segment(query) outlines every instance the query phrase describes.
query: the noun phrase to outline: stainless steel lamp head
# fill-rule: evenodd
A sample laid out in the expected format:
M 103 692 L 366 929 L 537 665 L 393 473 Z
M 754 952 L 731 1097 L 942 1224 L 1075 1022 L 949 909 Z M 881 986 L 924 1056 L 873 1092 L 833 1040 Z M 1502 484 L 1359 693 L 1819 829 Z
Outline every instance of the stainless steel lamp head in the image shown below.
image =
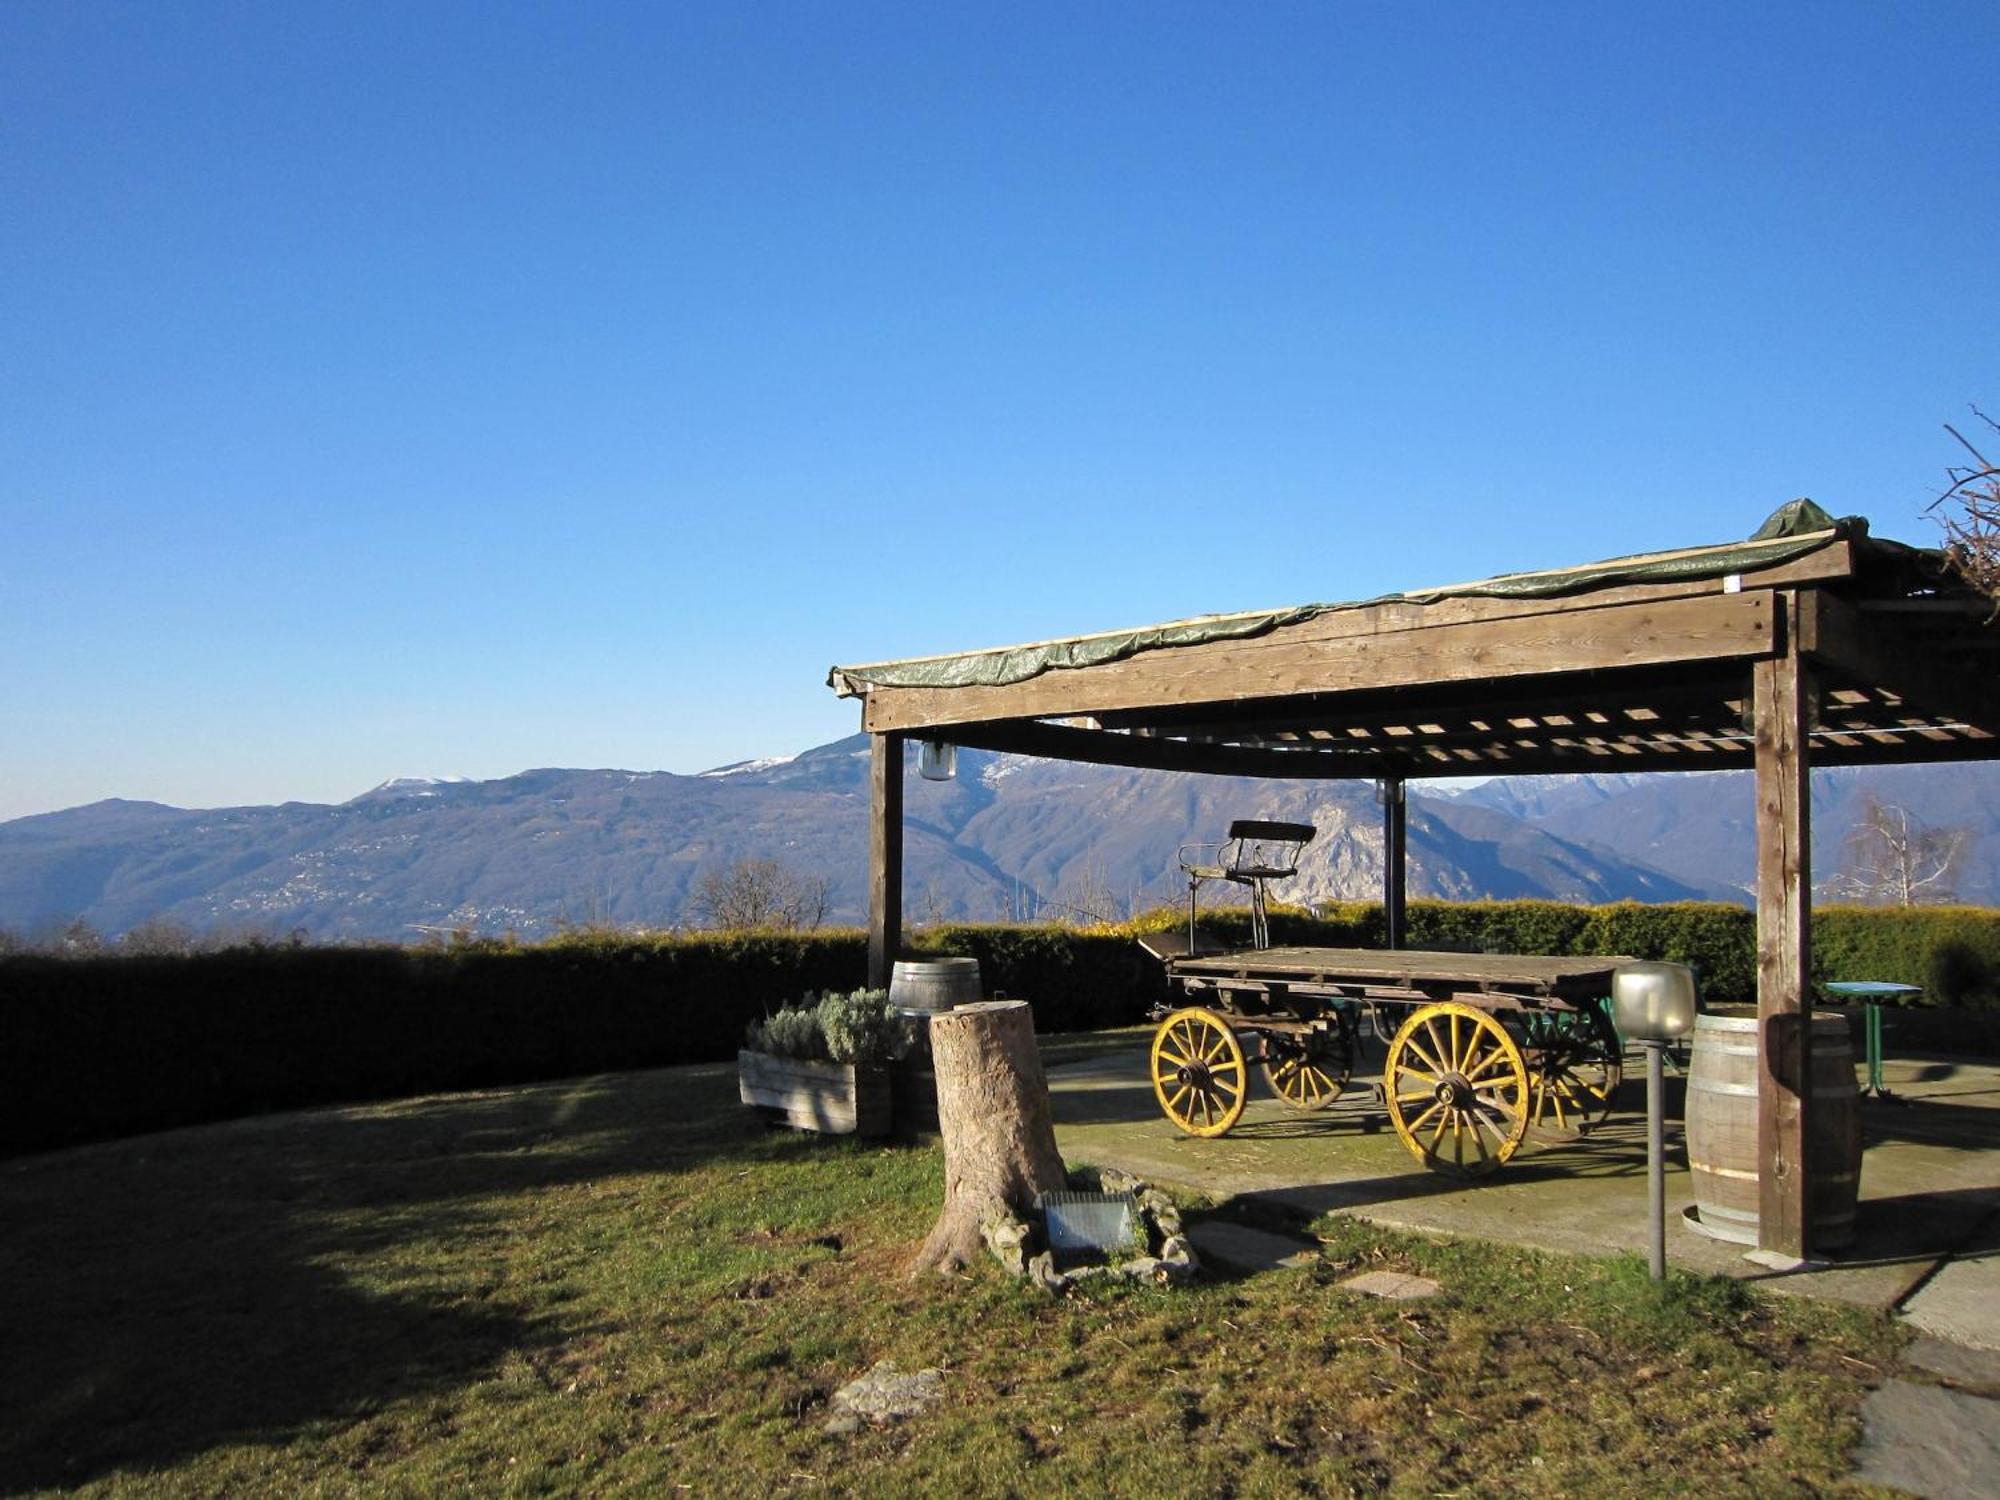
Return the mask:
M 1693 1029 L 1697 1012 L 1697 991 L 1692 970 L 1686 965 L 1662 962 L 1637 962 L 1616 968 L 1612 978 L 1612 1017 L 1619 1034 L 1632 1041 L 1673 1041 Z
M 919 742 L 918 770 L 923 779 L 934 781 L 951 781 L 956 772 L 956 744 L 938 740 L 924 740 Z

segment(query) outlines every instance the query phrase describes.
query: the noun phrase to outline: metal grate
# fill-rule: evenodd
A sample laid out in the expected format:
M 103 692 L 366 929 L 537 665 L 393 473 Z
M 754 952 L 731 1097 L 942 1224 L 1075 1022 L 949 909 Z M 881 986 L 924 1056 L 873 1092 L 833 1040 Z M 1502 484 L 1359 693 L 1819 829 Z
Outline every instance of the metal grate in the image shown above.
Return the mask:
M 1058 1264 L 1113 1256 L 1142 1250 L 1138 1204 L 1131 1193 L 1064 1191 L 1042 1193 L 1036 1203 L 1043 1215 L 1049 1248 Z

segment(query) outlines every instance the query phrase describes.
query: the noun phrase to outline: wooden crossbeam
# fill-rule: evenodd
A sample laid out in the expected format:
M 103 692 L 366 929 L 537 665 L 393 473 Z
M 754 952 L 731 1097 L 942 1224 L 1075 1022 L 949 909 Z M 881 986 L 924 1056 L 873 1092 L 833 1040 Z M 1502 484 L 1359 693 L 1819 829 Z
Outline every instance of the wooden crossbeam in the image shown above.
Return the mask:
M 1478 684 L 1407 685 L 1369 692 L 1185 706 L 1176 705 L 1101 714 L 1105 727 L 1149 728 L 1178 737 L 1233 742 L 1252 736 L 1299 734 L 1315 739 L 1381 741 L 1388 725 L 1435 721 L 1449 729 L 1471 727 L 1502 737 L 1511 729 L 1540 730 L 1557 717 L 1570 722 L 1578 712 L 1599 714 L 1611 721 L 1741 726 L 1749 687 L 1739 663 L 1704 672 L 1682 665 L 1512 681 L 1484 690 Z
M 863 726 L 875 733 L 1010 719 L 1078 716 L 1174 704 L 1224 704 L 1437 683 L 1498 683 L 1510 679 L 1681 663 L 1741 661 L 1767 655 L 1775 648 L 1771 595 L 1761 591 L 1589 608 L 1550 606 L 1539 613 L 1508 612 L 1448 625 L 1423 625 L 1329 638 L 1312 622 L 1254 638 L 1152 651 L 1095 667 L 1047 672 L 1026 681 L 998 687 L 877 688 L 868 693 Z
M 1650 737 L 1627 733 L 1617 737 L 1544 732 L 1540 735 L 1500 735 L 1484 744 L 1442 746 L 1403 742 L 1393 752 L 1328 748 L 1278 750 L 1264 744 L 1190 743 L 1158 735 L 1144 736 L 1037 723 L 955 726 L 943 736 L 965 747 L 1136 768 L 1281 779 L 1361 779 L 1393 774 L 1438 779 L 1475 775 L 1522 775 L 1597 770 L 1628 772 L 1747 769 L 1753 764 L 1753 739 L 1747 728 L 1679 730 Z M 1948 762 L 1991 758 L 1994 747 L 1981 730 L 1938 731 L 1928 740 L 1907 727 L 1854 726 L 1841 723 L 1811 730 L 1814 763 L 1826 766 Z
M 952 726 L 944 736 L 957 745 L 992 751 L 1124 767 L 1267 778 L 1304 779 L 1359 779 L 1388 774 L 1394 767 L 1374 752 L 1336 751 L 1283 751 L 1227 745 L 1199 744 L 1166 738 L 1078 728 L 1028 721 Z
M 1426 734 L 1397 734 L 1392 731 L 1380 736 L 1354 730 L 1350 743 L 1380 746 L 1392 743 L 1399 752 L 1435 755 L 1443 753 L 1459 758 L 1488 753 L 1506 746 L 1531 748 L 1555 734 L 1573 738 L 1574 724 L 1559 725 L 1531 719 L 1509 720 L 1503 732 L 1492 728 L 1456 727 Z M 1678 719 L 1604 724 L 1594 738 L 1622 746 L 1648 746 L 1677 743 L 1695 731 L 1734 729 L 1737 720 L 1727 714 L 1719 713 Z M 1204 743 L 1230 743 L 1268 748 L 1281 745 L 1319 745 L 1327 743 L 1323 730 L 1288 730 L 1236 732 L 1210 727 L 1188 738 Z

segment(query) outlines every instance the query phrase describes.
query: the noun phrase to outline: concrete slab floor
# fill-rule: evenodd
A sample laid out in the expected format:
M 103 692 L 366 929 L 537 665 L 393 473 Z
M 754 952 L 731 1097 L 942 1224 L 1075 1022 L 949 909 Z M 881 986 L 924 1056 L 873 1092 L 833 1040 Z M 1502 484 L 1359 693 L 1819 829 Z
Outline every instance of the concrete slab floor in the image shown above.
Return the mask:
M 1967 1242 L 1914 1293 L 1902 1309 L 1905 1320 L 1924 1334 L 2000 1357 L 2000 1214 L 1989 1214 Z
M 1208 1140 L 1186 1137 L 1163 1118 L 1146 1077 L 1147 1032 L 1133 1031 L 1128 1044 L 1067 1063 L 1053 1051 L 1048 1067 L 1059 1147 L 1070 1164 L 1108 1165 L 1220 1199 L 1245 1198 L 1303 1214 L 1342 1213 L 1389 1227 L 1593 1255 L 1645 1251 L 1647 1239 L 1643 1068 L 1632 1057 L 1616 1109 L 1604 1125 L 1579 1140 L 1528 1139 L 1510 1162 L 1488 1177 L 1467 1184 L 1426 1170 L 1405 1149 L 1359 1080 L 1329 1111 L 1305 1115 L 1282 1106 L 1257 1082 L 1242 1121 L 1226 1136 Z M 1988 1062 L 1934 1057 L 1890 1060 L 1886 1079 L 1896 1098 L 1863 1100 L 1864 1155 L 1857 1243 L 1821 1265 L 1780 1273 L 1745 1260 L 1744 1247 L 1715 1241 L 1670 1221 L 1666 1253 L 1672 1265 L 1757 1280 L 1770 1288 L 1888 1308 L 1910 1301 L 1949 1338 L 2000 1349 L 2000 1246 L 1994 1243 L 2000 1200 L 2000 1067 Z M 1679 1130 L 1685 1079 L 1669 1075 L 1667 1191 L 1670 1219 L 1693 1202 Z
M 1863 1409 L 1864 1440 L 1857 1455 L 1856 1479 L 1936 1500 L 1991 1500 L 2000 1471 L 2000 1403 L 1948 1389 L 1891 1379 L 1869 1394 Z

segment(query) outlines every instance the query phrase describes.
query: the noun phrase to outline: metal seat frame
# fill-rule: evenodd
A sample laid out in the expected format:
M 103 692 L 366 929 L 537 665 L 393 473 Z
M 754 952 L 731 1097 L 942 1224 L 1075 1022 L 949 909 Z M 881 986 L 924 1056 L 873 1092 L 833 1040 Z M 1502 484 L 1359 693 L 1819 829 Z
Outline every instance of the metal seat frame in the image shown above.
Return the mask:
M 1201 885 L 1208 880 L 1221 880 L 1245 886 L 1250 892 L 1253 948 L 1263 950 L 1270 947 L 1266 888 L 1269 882 L 1295 876 L 1301 851 L 1317 834 L 1313 825 L 1260 820 L 1238 820 L 1231 823 L 1226 840 L 1181 845 L 1176 861 L 1188 881 L 1188 952 L 1196 952 L 1196 896 Z M 1200 851 L 1216 851 L 1212 860 L 1197 860 Z

